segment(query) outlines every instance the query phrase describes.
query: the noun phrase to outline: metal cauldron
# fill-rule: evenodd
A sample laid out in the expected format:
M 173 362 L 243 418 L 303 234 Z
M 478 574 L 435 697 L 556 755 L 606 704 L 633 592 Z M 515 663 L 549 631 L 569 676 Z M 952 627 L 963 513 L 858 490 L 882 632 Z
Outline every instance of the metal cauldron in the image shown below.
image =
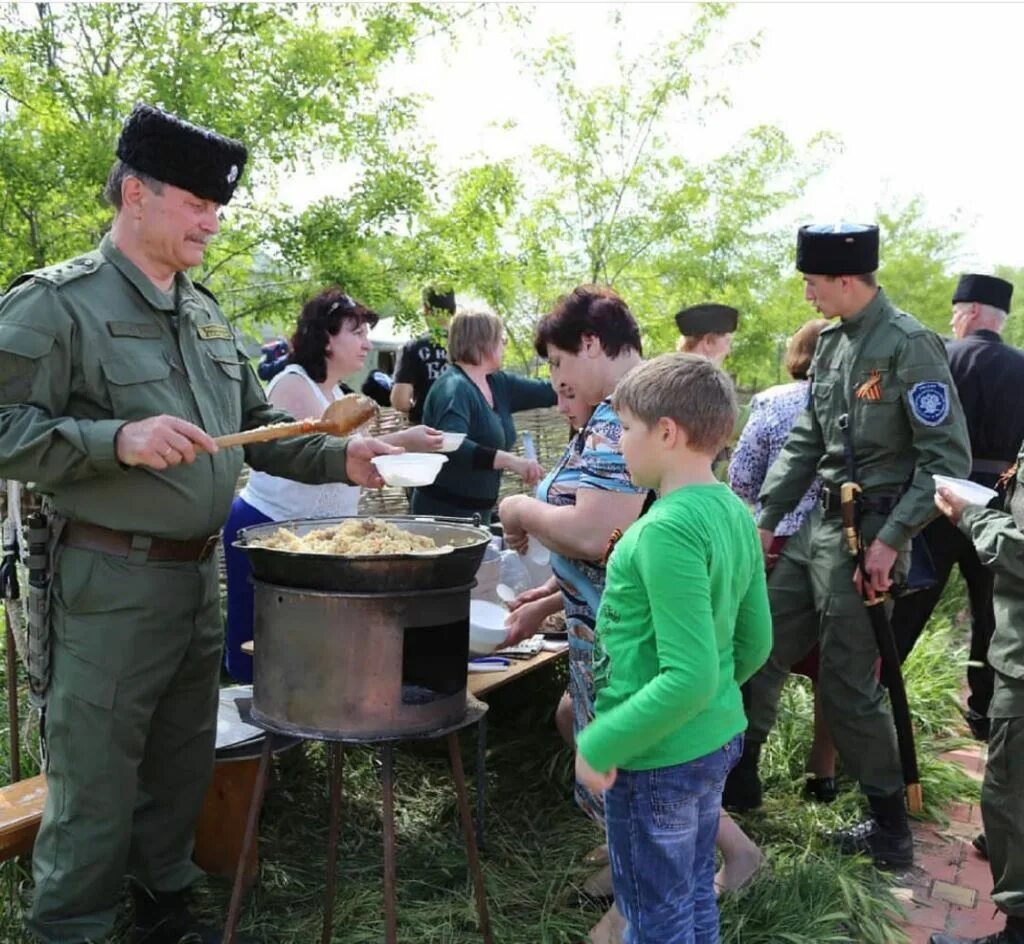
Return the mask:
M 453 547 L 451 551 L 434 556 L 419 554 L 403 554 L 350 557 L 292 552 L 255 546 L 253 542 L 265 538 L 284 526 L 298 535 L 340 524 L 351 518 L 301 519 L 263 524 L 240 530 L 235 545 L 245 552 L 251 564 L 254 579 L 282 586 L 316 590 L 375 593 L 382 593 L 440 589 L 462 585 L 473 581 L 491 536 L 488 530 L 465 519 L 415 516 L 376 516 L 378 520 L 391 523 L 405 530 L 432 538 L 438 547 Z
M 286 734 L 330 740 L 386 738 L 425 733 L 457 723 L 465 716 L 470 592 L 490 538 L 489 532 L 465 520 L 391 515 L 380 519 L 433 539 L 437 546 L 454 548 L 439 555 L 400 554 L 357 557 L 297 553 L 253 546 L 252 542 L 283 526 L 299 534 L 341 523 L 345 518 L 288 521 L 256 526 L 241 531 L 237 544 L 247 555 L 253 567 L 255 652 L 252 718 L 263 727 Z
M 253 720 L 280 733 L 330 740 L 353 738 L 373 739 L 429 732 L 458 722 L 465 715 L 469 624 L 469 600 L 473 582 L 452 588 L 383 594 L 332 593 L 297 589 L 255 581 L 255 635 Z

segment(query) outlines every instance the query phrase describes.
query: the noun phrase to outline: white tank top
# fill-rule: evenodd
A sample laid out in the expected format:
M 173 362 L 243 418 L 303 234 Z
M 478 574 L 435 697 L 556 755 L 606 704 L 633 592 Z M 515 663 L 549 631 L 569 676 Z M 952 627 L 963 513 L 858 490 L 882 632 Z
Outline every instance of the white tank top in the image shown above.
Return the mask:
M 359 487 L 341 483 L 311 485 L 253 470 L 240 496 L 248 505 L 275 521 L 299 518 L 328 518 L 354 515 L 358 514 Z M 267 389 L 268 397 L 282 377 L 288 374 L 298 375 L 308 383 L 324 410 L 329 405 L 329 401 L 320 388 L 299 365 L 290 364 L 272 380 Z M 340 388 L 335 388 L 335 401 L 345 394 Z

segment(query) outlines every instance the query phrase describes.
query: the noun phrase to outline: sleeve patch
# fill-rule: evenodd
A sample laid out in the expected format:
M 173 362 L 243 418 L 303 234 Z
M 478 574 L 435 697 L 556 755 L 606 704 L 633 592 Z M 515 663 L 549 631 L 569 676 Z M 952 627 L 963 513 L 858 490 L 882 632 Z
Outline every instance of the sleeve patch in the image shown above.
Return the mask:
M 908 394 L 911 411 L 916 420 L 927 426 L 939 426 L 948 416 L 951 408 L 948 386 L 944 383 L 936 381 L 924 381 L 913 385 Z

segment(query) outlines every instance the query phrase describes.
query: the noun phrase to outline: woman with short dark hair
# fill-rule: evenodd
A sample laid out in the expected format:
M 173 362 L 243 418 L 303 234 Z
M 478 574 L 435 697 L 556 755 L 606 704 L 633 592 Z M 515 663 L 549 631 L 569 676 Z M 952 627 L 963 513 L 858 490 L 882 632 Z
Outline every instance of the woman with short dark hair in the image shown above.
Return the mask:
M 560 461 L 539 486 L 537 498 L 520 495 L 503 499 L 499 510 L 508 545 L 522 550 L 531 536 L 550 549 L 552 567 L 563 598 L 569 642 L 569 685 L 555 715 L 559 729 L 575 737 L 592 720 L 594 707 L 592 665 L 595 620 L 605 577 L 605 558 L 613 532 L 626 530 L 641 513 L 647 491 L 632 484 L 619 444 L 623 428 L 609 401 L 619 379 L 642 360 L 640 329 L 624 300 L 610 288 L 583 284 L 559 300 L 536 328 L 535 347 L 538 355 L 547 359 L 562 410 L 578 428 Z M 604 826 L 603 797 L 575 783 L 576 802 L 587 815 Z M 590 933 L 591 942 L 617 941 L 622 919 L 612 907 Z M 597 896 L 611 894 L 610 873 L 607 867 L 583 885 L 586 892 Z M 515 618 L 513 641 L 537 630 L 530 620 Z
M 501 370 L 505 345 L 505 328 L 499 316 L 484 312 L 461 312 L 452 319 L 448 331 L 448 368 L 432 386 L 424 403 L 423 421 L 442 431 L 466 434 L 464 440 L 442 468 L 433 484 L 412 490 L 411 509 L 414 514 L 479 518 L 489 524 L 498 498 L 502 470 L 508 470 L 519 476 L 527 486 L 535 484 L 543 474 L 538 462 L 512 453 L 517 434 L 511 414 L 524 410 L 554 405 L 556 395 L 547 381 L 529 379 Z

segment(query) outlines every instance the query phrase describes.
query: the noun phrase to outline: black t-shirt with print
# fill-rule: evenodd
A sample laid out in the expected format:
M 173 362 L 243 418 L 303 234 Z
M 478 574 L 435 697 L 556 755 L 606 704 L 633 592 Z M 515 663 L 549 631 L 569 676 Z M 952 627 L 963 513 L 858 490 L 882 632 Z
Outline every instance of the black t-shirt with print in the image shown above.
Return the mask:
M 411 384 L 413 388 L 413 401 L 409 416 L 412 424 L 418 424 L 422 421 L 423 409 L 426 397 L 432 384 L 448 366 L 447 353 L 444 343 L 444 335 L 426 334 L 404 344 L 401 352 L 395 375 L 395 383 Z

